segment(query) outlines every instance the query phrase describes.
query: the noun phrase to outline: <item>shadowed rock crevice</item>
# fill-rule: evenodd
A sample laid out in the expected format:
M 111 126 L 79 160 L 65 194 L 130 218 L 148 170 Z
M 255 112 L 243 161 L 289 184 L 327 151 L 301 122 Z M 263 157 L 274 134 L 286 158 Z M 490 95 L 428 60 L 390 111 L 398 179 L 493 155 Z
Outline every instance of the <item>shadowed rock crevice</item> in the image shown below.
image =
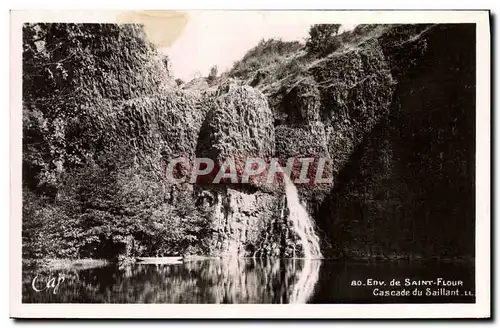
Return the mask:
M 335 245 L 333 252 L 336 256 L 373 258 L 424 257 L 474 257 L 474 201 L 475 53 L 475 25 L 434 26 L 418 36 L 399 45 L 403 50 L 386 49 L 388 56 L 398 53 L 398 58 L 387 57 L 399 65 L 393 69 L 399 79 L 392 103 L 390 115 L 381 121 L 375 129 L 367 135 L 341 171 L 336 185 L 317 216 L 324 230 L 328 232 Z M 414 56 L 411 51 L 417 47 L 422 51 L 423 42 L 426 47 L 420 56 Z M 409 58 L 400 57 L 408 47 Z M 408 65 L 408 72 L 403 72 L 402 65 Z M 455 42 L 442 42 L 446 38 Z M 390 34 L 381 38 L 392 38 Z

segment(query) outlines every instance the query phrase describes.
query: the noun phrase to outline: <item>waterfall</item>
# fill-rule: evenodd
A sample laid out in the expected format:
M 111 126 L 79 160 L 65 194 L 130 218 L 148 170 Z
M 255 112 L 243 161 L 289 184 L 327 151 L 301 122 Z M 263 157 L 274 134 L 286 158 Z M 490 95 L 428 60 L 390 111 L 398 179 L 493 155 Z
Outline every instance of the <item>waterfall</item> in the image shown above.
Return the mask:
M 298 236 L 303 249 L 304 257 L 307 258 L 321 258 L 322 256 L 319 244 L 319 238 L 314 229 L 314 224 L 302 203 L 300 201 L 296 187 L 289 178 L 286 173 L 283 173 L 288 211 L 289 209 L 289 220 L 291 221 L 293 229 Z

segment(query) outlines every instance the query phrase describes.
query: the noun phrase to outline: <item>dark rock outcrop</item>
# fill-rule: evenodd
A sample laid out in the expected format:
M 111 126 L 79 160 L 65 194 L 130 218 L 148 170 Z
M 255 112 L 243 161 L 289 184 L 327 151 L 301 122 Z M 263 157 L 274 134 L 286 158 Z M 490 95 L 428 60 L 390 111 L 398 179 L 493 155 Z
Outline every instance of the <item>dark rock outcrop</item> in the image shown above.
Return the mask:
M 474 256 L 474 215 L 475 57 L 475 29 L 473 24 L 397 27 L 377 39 L 385 57 L 390 64 L 391 73 L 397 80 L 398 84 L 392 100 L 389 115 L 380 120 L 372 131 L 365 134 L 363 141 L 350 156 L 349 161 L 341 170 L 335 187 L 317 215 L 318 220 L 335 246 L 332 254 L 349 258 L 364 257 L 427 257 L 463 257 Z
M 357 47 L 346 49 L 319 60 L 308 68 L 306 77 L 299 79 L 285 94 L 275 113 L 279 124 L 276 128 L 276 154 L 281 157 L 300 157 L 327 158 L 329 163 L 327 175 L 333 177 L 333 183 L 318 185 L 313 183 L 297 186 L 301 196 L 307 204 L 311 212 L 315 212 L 331 189 L 338 174 L 348 160 L 355 147 L 360 143 L 364 135 L 372 129 L 375 124 L 389 112 L 395 83 L 392 77 L 389 64 L 377 39 L 371 39 Z
M 329 151 L 333 159 L 333 170 L 338 173 L 347 160 L 355 146 L 359 143 L 365 134 L 384 116 L 389 112 L 395 83 L 392 77 L 389 64 L 378 41 L 379 40 L 369 40 L 357 48 L 334 54 L 312 67 L 311 71 L 318 83 L 321 94 L 321 118 L 327 128 Z
M 215 95 L 215 101 L 204 122 L 198 140 L 197 153 L 198 157 L 206 157 L 210 158 L 220 165 L 228 158 L 234 158 L 239 157 L 243 159 L 253 157 L 268 158 L 274 153 L 274 135 L 273 116 L 266 99 L 262 93 L 248 86 L 238 86 L 232 83 L 228 83 L 219 87 Z

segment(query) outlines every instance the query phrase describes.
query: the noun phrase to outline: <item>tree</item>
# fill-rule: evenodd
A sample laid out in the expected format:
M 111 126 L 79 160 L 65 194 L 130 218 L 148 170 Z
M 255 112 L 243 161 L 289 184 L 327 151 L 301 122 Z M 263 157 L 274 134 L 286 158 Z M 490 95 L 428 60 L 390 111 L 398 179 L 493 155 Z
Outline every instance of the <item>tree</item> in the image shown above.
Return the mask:
M 307 39 L 306 46 L 307 49 L 310 54 L 319 55 L 325 55 L 334 51 L 340 47 L 340 41 L 334 37 L 338 34 L 339 29 L 341 25 L 339 24 L 316 24 L 312 25 L 309 31 L 309 38 Z
M 169 56 L 167 55 L 163 55 L 162 60 L 164 66 L 167 72 L 167 74 L 170 78 L 172 75 L 172 64 Z
M 218 73 L 218 69 L 217 64 L 210 69 L 210 72 L 207 79 L 209 84 L 210 84 L 214 83 L 217 78 Z

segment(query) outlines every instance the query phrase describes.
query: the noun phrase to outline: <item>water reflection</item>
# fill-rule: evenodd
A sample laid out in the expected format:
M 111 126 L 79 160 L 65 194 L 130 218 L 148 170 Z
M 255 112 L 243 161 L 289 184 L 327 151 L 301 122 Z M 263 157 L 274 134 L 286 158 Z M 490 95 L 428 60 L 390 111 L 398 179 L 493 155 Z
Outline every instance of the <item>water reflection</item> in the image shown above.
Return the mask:
M 23 281 L 23 302 L 92 303 L 290 303 L 306 303 L 313 295 L 318 278 L 321 264 L 321 260 L 287 259 L 276 260 L 231 258 L 227 259 L 194 260 L 179 264 L 135 264 L 122 267 L 110 266 L 79 271 L 75 270 L 35 272 L 26 272 Z M 65 280 L 56 293 L 33 291 L 31 284 L 33 277 L 38 273 L 40 280 L 53 276 L 64 275 Z
M 90 269 L 56 270 L 51 271 L 27 270 L 23 272 L 23 302 L 30 303 L 241 303 L 453 303 L 467 303 L 474 302 L 475 280 L 474 262 L 466 261 L 451 262 L 433 261 L 362 261 L 348 262 L 331 260 L 293 259 L 211 259 L 191 261 L 178 264 L 137 264 L 120 267 L 113 265 Z M 353 286 L 351 281 L 364 281 L 371 279 L 388 282 L 393 280 L 404 281 L 408 278 L 415 280 L 432 280 L 438 277 L 448 280 L 460 280 L 464 282 L 463 291 L 469 291 L 473 294 L 463 293 L 459 296 L 416 296 L 412 294 L 405 297 L 381 297 L 373 294 L 373 287 L 365 286 Z M 32 287 L 33 278 L 38 277 L 36 281 L 37 288 L 43 288 L 45 281 L 59 281 L 60 275 L 64 275 L 64 279 L 54 295 L 53 288 L 36 293 Z

